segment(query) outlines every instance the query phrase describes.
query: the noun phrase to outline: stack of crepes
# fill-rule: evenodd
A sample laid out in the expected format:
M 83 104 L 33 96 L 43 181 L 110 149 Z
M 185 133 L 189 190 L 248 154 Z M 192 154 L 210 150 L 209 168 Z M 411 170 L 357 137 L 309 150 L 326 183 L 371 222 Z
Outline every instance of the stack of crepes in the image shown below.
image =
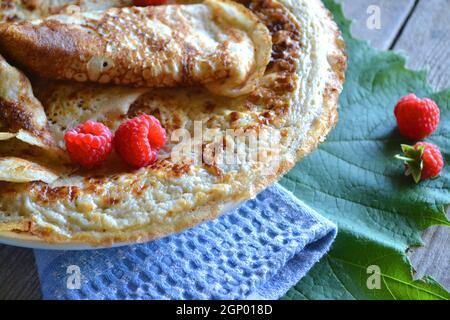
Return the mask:
M 179 231 L 216 216 L 255 194 L 281 177 L 303 156 L 312 151 L 325 137 L 337 120 L 337 101 L 342 88 L 346 63 L 344 45 L 337 27 L 319 0 L 206 0 L 202 2 L 178 1 L 159 6 L 135 7 L 127 0 L 8 0 L 0 5 L 0 232 L 11 237 L 30 237 L 56 243 L 86 243 L 94 245 L 146 241 Z M 154 115 L 168 132 L 168 142 L 153 165 L 138 169 L 127 167 L 114 153 L 102 167 L 86 170 L 70 162 L 64 147 L 64 132 L 88 120 L 103 122 L 113 131 L 125 120 L 143 113 Z M 245 150 L 245 159 L 226 159 L 225 150 L 231 146 L 235 150 Z M 257 135 L 257 144 L 248 140 L 249 132 Z

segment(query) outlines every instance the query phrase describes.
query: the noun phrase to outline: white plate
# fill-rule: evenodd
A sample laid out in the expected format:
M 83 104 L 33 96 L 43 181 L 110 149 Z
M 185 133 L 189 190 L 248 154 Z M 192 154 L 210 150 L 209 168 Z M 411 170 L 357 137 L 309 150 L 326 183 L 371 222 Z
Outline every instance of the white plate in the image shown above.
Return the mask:
M 10 232 L 0 231 L 0 244 L 4 244 L 9 245 L 20 247 L 35 249 L 56 250 L 90 250 L 108 248 L 124 246 L 131 244 L 132 243 L 116 243 L 111 246 L 91 246 L 87 244 L 81 243 L 64 243 L 56 244 L 48 243 L 36 237 L 29 235 Z

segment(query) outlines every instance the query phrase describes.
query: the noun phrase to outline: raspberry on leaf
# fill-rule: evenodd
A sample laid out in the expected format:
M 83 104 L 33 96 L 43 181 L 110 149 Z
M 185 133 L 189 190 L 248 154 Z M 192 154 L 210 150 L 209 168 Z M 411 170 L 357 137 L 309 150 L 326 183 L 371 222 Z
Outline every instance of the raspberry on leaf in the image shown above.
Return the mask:
M 400 99 L 395 108 L 394 113 L 396 118 L 399 131 L 405 137 L 412 140 L 420 140 L 430 135 L 435 131 L 439 124 L 440 118 L 440 111 L 436 103 L 432 100 L 427 98 L 421 99 L 414 94 L 410 94 Z
M 413 146 L 405 145 L 401 145 L 404 155 L 396 155 L 396 158 L 405 162 L 406 171 L 406 175 L 411 175 L 416 183 L 428 179 L 437 177 L 443 169 L 444 165 L 443 157 L 438 147 L 432 143 L 420 142 Z
M 112 143 L 113 137 L 109 129 L 101 123 L 88 120 L 86 123 L 79 125 L 73 129 L 66 132 L 64 136 L 67 151 L 72 161 L 88 169 L 98 166 L 106 160 L 112 151 Z

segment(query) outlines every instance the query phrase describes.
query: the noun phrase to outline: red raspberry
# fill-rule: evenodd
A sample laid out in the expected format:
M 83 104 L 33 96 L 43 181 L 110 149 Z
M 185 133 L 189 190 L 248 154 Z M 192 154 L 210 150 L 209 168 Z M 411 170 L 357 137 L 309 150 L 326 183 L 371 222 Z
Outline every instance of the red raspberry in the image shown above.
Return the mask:
M 420 140 L 432 134 L 438 126 L 440 118 L 440 111 L 436 103 L 430 99 L 427 98 L 423 99 L 419 99 L 415 94 L 410 94 L 400 99 L 395 108 L 394 113 L 396 117 L 399 130 L 402 135 L 407 138 L 413 140 Z
M 157 153 L 162 146 L 166 143 L 166 134 L 165 130 L 160 123 L 155 117 L 145 114 L 124 122 L 120 125 L 115 134 L 114 142 L 116 150 L 121 157 L 129 164 L 136 167 L 143 167 L 148 165 L 157 160 Z
M 99 165 L 106 160 L 112 150 L 112 142 L 113 138 L 109 129 L 101 123 L 90 121 L 79 125 L 73 129 L 66 132 L 64 138 L 67 150 L 72 161 L 86 168 L 91 168 Z
M 166 132 L 164 128 L 162 126 L 159 120 L 153 116 L 147 115 L 140 116 L 146 118 L 149 123 L 150 127 L 149 137 L 148 135 L 149 142 L 152 148 L 157 150 L 158 151 L 165 145 L 166 141 Z
M 165 4 L 169 1 L 167 0 L 133 0 L 133 5 L 138 6 L 143 6 L 156 5 L 160 5 Z
M 443 157 L 438 147 L 432 143 L 420 142 L 412 146 L 402 145 L 402 149 L 405 155 L 397 155 L 396 158 L 404 161 L 405 163 L 407 175 L 412 175 L 416 183 L 418 183 L 422 180 L 425 180 L 437 177 L 443 169 L 444 165 Z

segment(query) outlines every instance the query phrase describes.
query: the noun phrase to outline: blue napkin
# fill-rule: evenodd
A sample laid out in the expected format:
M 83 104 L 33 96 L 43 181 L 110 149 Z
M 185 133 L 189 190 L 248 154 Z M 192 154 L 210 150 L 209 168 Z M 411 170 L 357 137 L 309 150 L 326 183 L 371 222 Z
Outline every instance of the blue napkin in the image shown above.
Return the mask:
M 259 194 L 255 199 L 247 201 L 238 208 L 213 221 L 206 222 L 184 232 L 144 244 L 116 248 L 79 251 L 34 250 L 44 299 L 276 299 L 282 296 L 305 275 L 308 271 L 328 250 L 336 235 L 337 227 L 301 202 L 296 197 L 279 185 L 274 185 Z

